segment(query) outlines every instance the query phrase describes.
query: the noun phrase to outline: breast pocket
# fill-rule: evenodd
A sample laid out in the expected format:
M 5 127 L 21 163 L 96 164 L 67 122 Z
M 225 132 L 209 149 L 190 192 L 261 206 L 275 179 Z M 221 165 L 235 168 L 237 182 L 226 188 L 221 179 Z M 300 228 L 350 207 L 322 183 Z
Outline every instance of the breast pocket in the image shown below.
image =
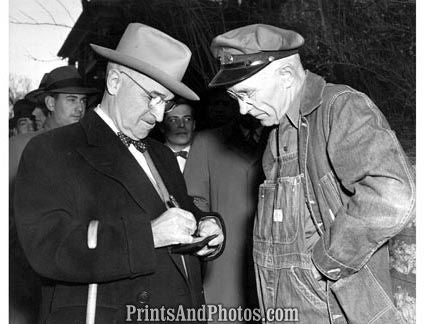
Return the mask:
M 304 209 L 300 207 L 301 205 L 300 201 L 303 199 L 302 194 L 302 175 L 298 175 L 294 177 L 282 177 L 277 180 L 277 197 L 273 214 L 272 230 L 273 242 L 284 244 L 289 244 L 294 242 L 297 238 L 300 226 L 300 222 L 302 217 L 302 212 Z

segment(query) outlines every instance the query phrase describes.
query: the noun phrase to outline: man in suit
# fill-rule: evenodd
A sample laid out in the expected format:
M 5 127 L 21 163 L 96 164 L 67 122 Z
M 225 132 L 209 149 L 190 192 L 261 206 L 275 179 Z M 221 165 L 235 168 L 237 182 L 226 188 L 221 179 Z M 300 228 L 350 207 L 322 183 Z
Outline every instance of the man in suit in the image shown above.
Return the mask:
M 194 108 L 188 100 L 182 99 L 177 99 L 175 108 L 171 111 L 165 114 L 164 117 L 163 123 L 160 124 L 160 129 L 165 138 L 165 143 L 173 152 L 176 157 L 181 172 L 183 173 L 184 171 L 189 152 L 194 135 L 196 124 L 194 116 Z
M 22 245 L 32 267 L 48 280 L 43 289 L 41 321 L 51 323 L 81 323 L 88 319 L 97 323 L 122 323 L 146 318 L 145 310 L 165 307 L 166 313 L 161 322 L 173 319 L 179 309 L 198 308 L 204 303 L 198 255 L 208 259 L 219 255 L 224 245 L 224 237 L 219 217 L 202 214 L 192 203 L 174 157 L 169 149 L 147 136 L 154 126 L 163 119 L 164 111 L 172 109 L 174 93 L 189 99 L 198 100 L 197 95 L 181 82 L 192 54 L 187 46 L 156 29 L 136 22 L 128 26 L 115 50 L 91 44 L 93 50 L 108 60 L 105 91 L 101 103 L 78 123 L 57 129 L 38 136 L 29 143 L 23 155 L 17 176 L 15 205 L 18 230 Z M 209 244 L 196 252 L 197 255 L 173 253 L 173 245 L 199 241 L 193 234 L 202 238 L 212 235 L 217 235 Z M 91 283 L 97 283 L 97 306 L 94 312 L 86 311 L 86 300 L 91 311 L 93 304 L 87 293 Z
M 36 131 L 17 135 L 10 138 L 9 143 L 9 196 L 10 202 L 9 218 L 10 222 L 9 235 L 9 246 L 10 256 L 9 261 L 10 279 L 10 315 L 12 323 L 16 322 L 23 323 L 33 323 L 38 313 L 38 304 L 40 292 L 39 278 L 30 267 L 23 254 L 22 249 L 18 241 L 14 219 L 13 201 L 14 191 L 14 183 L 22 153 L 29 141 L 34 137 L 49 130 L 76 122 L 84 116 L 86 108 L 86 99 L 98 90 L 88 87 L 75 67 L 71 66 L 63 66 L 54 69 L 44 75 L 39 87 L 27 94 L 22 102 L 28 107 L 26 116 L 32 118 L 31 123 L 39 121 L 42 113 L 38 112 L 38 117 L 33 118 L 40 106 L 49 112 L 47 118 L 42 128 Z M 48 165 L 49 161 L 47 158 L 44 162 Z
M 195 123 L 192 104 L 187 101 L 178 101 L 178 105 L 170 112 L 165 114 L 161 129 L 164 134 L 166 144 L 173 150 L 185 179 L 189 195 L 193 197 L 195 205 L 205 212 L 216 211 L 220 213 L 226 222 L 227 238 L 226 242 L 227 248 L 219 259 L 209 262 L 206 267 L 204 284 L 205 296 L 207 304 L 220 304 L 226 307 L 257 307 L 256 301 L 254 267 L 250 256 L 251 246 L 251 224 L 255 213 L 256 189 L 262 178 L 260 163 L 261 155 L 266 143 L 267 135 L 265 131 L 261 136 L 262 129 L 252 116 L 239 117 L 226 125 L 219 128 L 194 133 Z M 227 109 L 231 109 L 230 105 L 235 103 L 228 101 Z M 258 137 L 248 138 L 253 132 Z M 213 317 L 213 322 L 218 319 Z

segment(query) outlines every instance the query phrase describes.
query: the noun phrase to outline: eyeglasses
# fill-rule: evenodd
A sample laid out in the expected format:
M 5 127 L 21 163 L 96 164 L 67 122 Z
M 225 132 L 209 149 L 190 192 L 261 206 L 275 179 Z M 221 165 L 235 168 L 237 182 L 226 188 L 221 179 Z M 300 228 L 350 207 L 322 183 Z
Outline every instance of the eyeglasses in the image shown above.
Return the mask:
M 231 98 L 235 100 L 239 100 L 247 104 L 252 105 L 253 105 L 253 101 L 251 97 L 253 95 L 248 95 L 245 93 L 241 94 L 233 91 L 234 90 L 227 89 L 226 91 Z
M 123 74 L 124 74 L 130 79 L 140 88 L 141 88 L 148 98 L 151 104 L 158 105 L 164 103 L 164 113 L 166 113 L 170 112 L 174 109 L 176 105 L 174 101 L 172 100 L 167 100 L 163 97 L 166 95 L 159 93 L 155 91 L 150 91 L 146 90 L 143 86 L 127 73 L 123 71 L 118 71 Z M 158 98 L 160 99 L 158 102 Z M 156 102 L 152 102 L 156 100 Z

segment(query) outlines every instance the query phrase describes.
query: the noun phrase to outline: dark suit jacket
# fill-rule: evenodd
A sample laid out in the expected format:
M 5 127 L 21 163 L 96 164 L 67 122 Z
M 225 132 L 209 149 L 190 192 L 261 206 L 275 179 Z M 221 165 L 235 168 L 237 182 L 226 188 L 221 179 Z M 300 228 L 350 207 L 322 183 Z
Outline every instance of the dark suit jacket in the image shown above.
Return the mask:
M 165 206 L 146 175 L 129 151 L 95 112 L 89 112 L 79 123 L 56 129 L 38 136 L 31 140 L 24 151 L 16 179 L 15 208 L 18 234 L 27 257 L 32 267 L 46 279 L 43 288 L 42 314 L 41 319 L 43 323 L 83 323 L 85 318 L 88 283 L 99 283 L 97 302 L 96 323 L 123 323 L 126 303 L 140 307 L 146 304 L 153 306 L 184 306 L 195 307 L 204 303 L 200 272 L 199 259 L 193 256 L 185 256 L 189 279 L 185 278 L 181 255 L 170 254 L 167 248 L 154 249 L 150 222 L 166 210 Z M 175 159 L 170 150 L 156 141 L 147 139 L 150 154 L 171 195 L 175 196 L 182 208 L 191 211 L 198 219 L 203 215 L 193 204 L 187 193 L 185 184 Z M 90 220 L 99 220 L 97 249 L 91 250 L 87 246 L 87 231 Z

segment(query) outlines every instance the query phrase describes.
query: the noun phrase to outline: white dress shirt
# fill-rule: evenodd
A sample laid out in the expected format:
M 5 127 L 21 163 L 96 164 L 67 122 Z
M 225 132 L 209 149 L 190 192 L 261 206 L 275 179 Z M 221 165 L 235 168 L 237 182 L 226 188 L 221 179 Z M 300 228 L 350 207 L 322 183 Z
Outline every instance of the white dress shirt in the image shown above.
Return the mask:
M 183 173 L 187 159 L 183 158 L 184 157 L 177 156 L 177 161 L 179 165 L 180 171 Z M 167 146 L 174 152 L 185 151 L 189 153 L 191 145 L 187 146 L 184 148 L 180 150 L 176 150 L 174 149 L 166 143 Z
M 160 191 L 155 180 L 149 167 L 143 154 L 138 150 L 136 148 L 132 143 L 128 148 L 130 152 L 134 157 L 137 161 L 148 177 L 157 191 L 160 195 L 161 197 Z M 99 105 L 93 109 L 105 123 L 117 134 L 119 131 L 118 129 L 111 118 L 100 108 L 100 105 Z

